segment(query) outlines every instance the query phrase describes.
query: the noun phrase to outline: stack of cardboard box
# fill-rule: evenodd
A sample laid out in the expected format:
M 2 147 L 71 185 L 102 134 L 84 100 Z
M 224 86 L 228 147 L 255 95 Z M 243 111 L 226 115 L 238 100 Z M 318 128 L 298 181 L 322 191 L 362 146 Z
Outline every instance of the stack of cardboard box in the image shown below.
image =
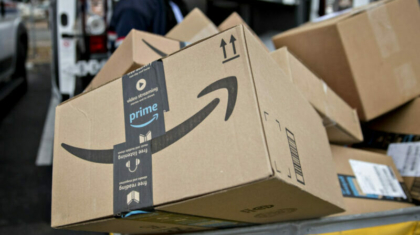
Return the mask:
M 420 30 L 416 25 L 420 18 L 416 0 L 391 0 L 372 4 L 326 21 L 307 24 L 274 37 L 273 41 L 278 50 L 271 53 L 235 12 L 217 28 L 201 11 L 195 9 L 164 37 L 134 30 L 128 35 L 84 93 L 59 105 L 56 110 L 52 206 L 52 227 L 65 229 L 125 233 L 169 233 L 208 230 L 346 214 L 353 214 L 412 207 L 411 196 L 416 186 L 416 175 L 402 178 L 398 171 L 405 167 L 394 163 L 398 151 L 394 149 L 392 158 L 383 154 L 337 145 L 365 144 L 359 119 L 366 122 L 364 129 L 408 135 L 420 135 L 415 130 L 419 115 L 420 71 Z M 415 99 L 401 108 L 395 108 Z

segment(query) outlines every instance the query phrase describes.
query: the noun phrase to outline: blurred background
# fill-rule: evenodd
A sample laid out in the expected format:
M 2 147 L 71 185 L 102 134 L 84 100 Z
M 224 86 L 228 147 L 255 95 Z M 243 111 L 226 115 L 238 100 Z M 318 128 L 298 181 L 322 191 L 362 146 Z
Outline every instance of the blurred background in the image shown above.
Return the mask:
M 271 39 L 275 34 L 348 8 L 367 4 L 369 0 L 200 0 L 169 1 L 121 0 L 44 0 L 22 1 L 0 0 L 0 165 L 0 234 L 71 234 L 76 232 L 51 229 L 50 224 L 53 138 L 54 124 L 54 109 L 59 103 L 80 93 L 102 66 L 129 29 L 135 28 L 163 35 L 184 16 L 194 8 L 199 8 L 217 26 L 233 12 L 237 12 L 256 33 L 270 50 L 274 50 Z M 157 29 L 148 24 L 155 14 L 152 12 L 162 10 L 155 7 L 161 3 L 167 8 L 164 27 Z M 133 4 L 131 11 L 127 11 L 127 4 Z

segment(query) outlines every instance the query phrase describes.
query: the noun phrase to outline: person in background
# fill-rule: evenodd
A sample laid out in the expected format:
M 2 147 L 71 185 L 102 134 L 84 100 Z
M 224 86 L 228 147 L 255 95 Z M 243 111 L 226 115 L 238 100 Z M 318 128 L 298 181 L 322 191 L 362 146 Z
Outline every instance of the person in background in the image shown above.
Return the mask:
M 129 32 L 134 29 L 150 32 L 155 34 L 164 35 L 178 23 L 180 23 L 188 12 L 186 5 L 182 0 L 120 0 L 115 7 L 112 16 L 108 32 L 109 38 L 115 40 L 114 48 L 118 47 Z

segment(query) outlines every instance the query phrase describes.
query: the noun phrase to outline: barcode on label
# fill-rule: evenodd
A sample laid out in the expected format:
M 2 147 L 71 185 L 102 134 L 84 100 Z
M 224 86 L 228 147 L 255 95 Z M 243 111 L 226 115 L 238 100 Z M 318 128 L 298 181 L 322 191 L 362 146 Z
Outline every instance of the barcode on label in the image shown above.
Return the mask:
M 377 164 L 350 159 L 349 161 L 358 183 L 363 193 L 367 195 L 370 194 L 392 197 L 398 197 L 407 198 L 391 167 L 387 166 L 388 165 Z
M 299 156 L 296 142 L 294 134 L 289 130 L 286 127 L 286 133 L 288 140 L 290 150 L 294 168 L 297 181 L 302 184 L 305 184 L 304 179 L 303 173 L 301 165 Z

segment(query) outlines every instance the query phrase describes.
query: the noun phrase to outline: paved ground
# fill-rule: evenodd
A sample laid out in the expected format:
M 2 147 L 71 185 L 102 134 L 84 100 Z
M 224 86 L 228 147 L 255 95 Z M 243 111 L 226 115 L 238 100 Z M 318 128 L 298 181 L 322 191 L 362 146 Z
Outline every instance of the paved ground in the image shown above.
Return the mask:
M 35 162 L 46 115 L 50 101 L 51 91 L 50 69 L 48 64 L 34 66 L 33 71 L 28 71 L 28 89 L 26 93 L 18 90 L 11 94 L 7 99 L 0 103 L 0 218 L 0 234 L 87 234 L 60 230 L 54 230 L 50 228 L 51 194 L 52 166 L 35 167 Z

